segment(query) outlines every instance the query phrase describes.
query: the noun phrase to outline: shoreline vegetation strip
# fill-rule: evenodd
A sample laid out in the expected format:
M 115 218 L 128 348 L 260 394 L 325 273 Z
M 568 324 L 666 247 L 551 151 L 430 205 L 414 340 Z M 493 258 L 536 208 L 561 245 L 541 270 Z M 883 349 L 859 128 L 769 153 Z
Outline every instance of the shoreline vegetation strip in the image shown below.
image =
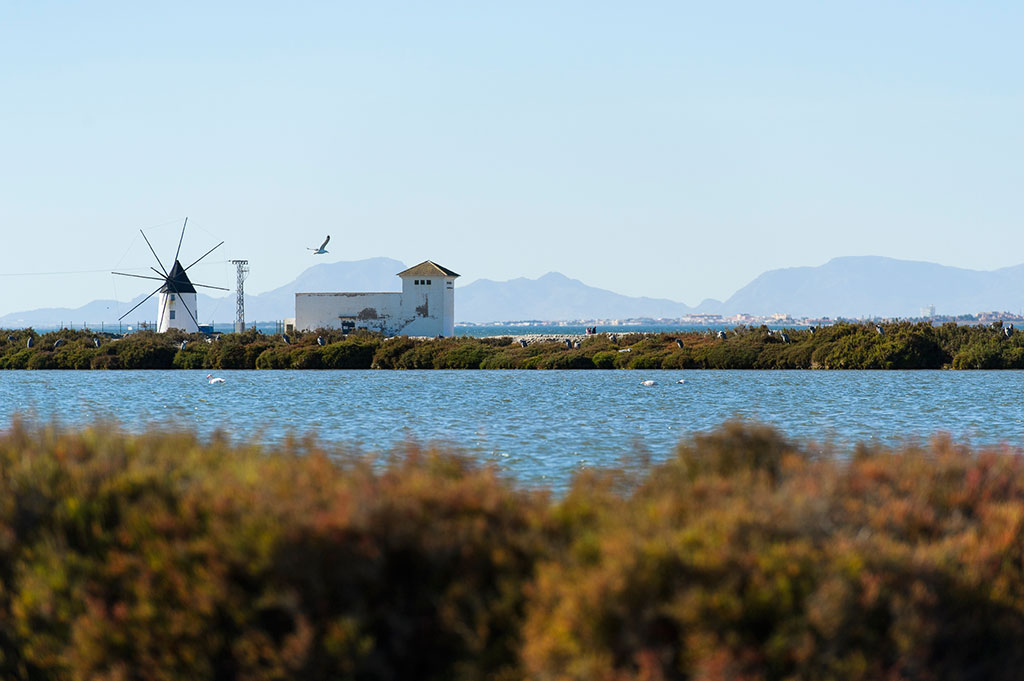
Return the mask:
M 328 329 L 284 335 L 266 335 L 254 330 L 210 336 L 172 331 L 160 334 L 148 330 L 119 336 L 83 330 L 62 330 L 40 334 L 31 329 L 0 331 L 0 369 L 598 369 L 1024 369 L 1024 337 L 1008 325 L 969 326 L 904 322 L 880 324 L 840 323 L 815 329 L 772 330 L 766 327 L 739 327 L 722 332 L 642 333 L 520 337 L 387 338 L 368 332 L 345 333 Z
M 0 679 L 55 679 L 543 679 L 586 680 L 787 679 L 1016 679 L 1024 656 L 1024 457 L 1007 447 L 972 449 L 939 436 L 927 444 L 891 449 L 872 444 L 835 452 L 787 439 L 768 427 L 735 421 L 682 442 L 667 461 L 646 464 L 640 451 L 630 468 L 580 471 L 563 496 L 523 485 L 454 451 L 409 444 L 382 456 L 348 453 L 306 437 L 272 447 L 180 432 L 127 433 L 107 422 L 73 430 L 15 420 L 0 435 Z

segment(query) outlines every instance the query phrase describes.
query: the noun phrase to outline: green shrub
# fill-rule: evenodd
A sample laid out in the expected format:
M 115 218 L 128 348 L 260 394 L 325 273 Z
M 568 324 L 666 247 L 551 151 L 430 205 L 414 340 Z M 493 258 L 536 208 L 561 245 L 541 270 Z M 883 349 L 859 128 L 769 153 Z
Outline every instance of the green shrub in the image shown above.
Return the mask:
M 353 457 L 330 459 L 318 450 L 269 455 L 255 447 L 231 448 L 221 438 L 204 445 L 187 434 L 124 435 L 106 425 L 75 434 L 49 430 L 27 430 L 17 425 L 0 438 L 0 678 L 88 678 L 193 679 L 351 678 L 442 679 L 507 677 L 515 671 L 526 583 L 545 547 L 543 496 L 513 489 L 494 474 L 458 457 L 409 448 L 383 468 Z
M 494 351 L 481 343 L 471 340 L 464 340 L 438 354 L 433 363 L 434 367 L 440 369 L 479 369 L 483 361 Z
M 204 362 L 208 368 L 223 369 L 239 369 L 254 368 L 248 366 L 246 348 L 241 344 L 236 336 L 233 334 L 229 336 L 223 336 L 208 346 Z
M 484 358 L 479 368 L 485 370 L 494 369 L 502 369 L 507 370 L 519 368 L 515 357 L 505 353 L 495 353 Z
M 76 342 L 75 344 L 62 347 L 54 351 L 54 358 L 57 364 L 57 368 L 69 370 L 79 370 L 90 369 L 92 358 L 96 355 L 98 351 L 91 347 L 86 347 L 80 342 Z
M 281 345 L 268 348 L 259 355 L 256 361 L 256 369 L 288 369 L 292 368 L 291 362 L 292 348 L 286 345 Z
M 57 361 L 52 351 L 45 350 L 31 353 L 28 360 L 27 368 L 31 370 L 43 370 L 58 369 Z
M 382 342 L 376 351 L 372 360 L 372 367 L 382 369 L 394 369 L 398 368 L 398 360 L 404 353 L 412 349 L 416 343 L 411 339 L 406 336 L 390 338 Z
M 291 368 L 296 369 L 320 369 L 324 368 L 322 353 L 321 348 L 317 346 L 308 346 L 306 347 L 298 347 L 291 350 L 290 355 Z
M 99 370 L 118 369 L 122 369 L 123 368 L 120 357 L 115 354 L 108 354 L 102 353 L 93 357 L 90 362 L 90 368 Z
M 434 341 L 423 341 L 416 344 L 410 349 L 402 353 L 396 362 L 395 367 L 401 369 L 431 369 L 435 368 L 435 361 L 438 349 L 438 344 Z
M 175 354 L 173 361 L 174 368 L 181 369 L 205 369 L 214 367 L 207 363 L 207 356 L 210 346 L 203 342 L 190 343 L 183 349 L 179 349 Z
M 972 342 L 961 350 L 953 357 L 952 363 L 953 369 L 998 369 L 1003 368 L 1002 349 L 996 339 L 987 339 Z
M 661 369 L 664 360 L 663 356 L 657 355 L 639 355 L 632 358 L 629 362 L 628 369 L 644 370 Z
M 27 369 L 30 359 L 35 352 L 26 348 L 6 354 L 0 360 L 3 369 Z
M 541 357 L 535 368 L 546 369 L 568 370 L 575 369 L 594 369 L 595 365 L 592 358 L 588 356 L 583 350 L 566 350 L 555 354 Z
M 842 681 L 881 679 L 1017 679 L 1024 653 L 1024 458 L 1005 448 L 972 450 L 943 438 L 893 451 L 873 444 L 842 453 L 803 446 L 766 427 L 732 422 L 681 443 L 669 460 L 622 471 L 585 468 L 561 497 L 522 485 L 459 454 L 408 446 L 385 457 L 323 450 L 310 438 L 269 448 L 182 433 L 127 434 L 106 423 L 73 430 L 28 426 L 16 419 L 0 435 L 0 678 L 9 679 L 616 679 L 834 679 Z
M 354 338 L 339 342 L 330 344 L 322 348 L 322 357 L 323 367 L 329 369 L 370 369 L 380 344 L 364 339 Z
M 173 359 L 178 349 L 162 336 L 152 332 L 138 332 L 127 336 L 113 344 L 123 369 L 168 369 L 173 368 Z

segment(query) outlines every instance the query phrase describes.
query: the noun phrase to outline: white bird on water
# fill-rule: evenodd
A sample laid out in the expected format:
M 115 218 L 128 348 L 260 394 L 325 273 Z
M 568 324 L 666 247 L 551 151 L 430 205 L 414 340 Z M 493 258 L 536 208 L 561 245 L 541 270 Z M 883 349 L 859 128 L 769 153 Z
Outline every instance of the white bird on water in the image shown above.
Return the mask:
M 212 385 L 216 384 L 225 383 L 225 379 L 221 377 L 215 377 L 214 378 L 212 374 L 208 374 L 206 378 L 207 378 L 209 384 Z
M 318 249 L 308 248 L 306 249 L 313 251 L 313 255 L 325 254 L 329 252 L 324 249 L 328 243 L 330 239 L 330 235 L 327 235 L 324 241 Z
M 655 381 L 653 380 L 643 380 L 645 381 L 641 381 L 640 385 L 643 386 L 649 387 L 655 385 Z

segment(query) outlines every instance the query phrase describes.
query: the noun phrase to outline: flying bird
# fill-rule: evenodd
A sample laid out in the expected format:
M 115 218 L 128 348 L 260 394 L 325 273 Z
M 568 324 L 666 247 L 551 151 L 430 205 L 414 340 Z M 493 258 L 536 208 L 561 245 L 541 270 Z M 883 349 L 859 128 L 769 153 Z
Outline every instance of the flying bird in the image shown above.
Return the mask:
M 329 252 L 325 250 L 325 249 L 330 239 L 330 235 L 327 235 L 324 241 L 319 248 L 315 249 L 307 247 L 307 250 L 313 251 L 313 255 L 325 254 Z

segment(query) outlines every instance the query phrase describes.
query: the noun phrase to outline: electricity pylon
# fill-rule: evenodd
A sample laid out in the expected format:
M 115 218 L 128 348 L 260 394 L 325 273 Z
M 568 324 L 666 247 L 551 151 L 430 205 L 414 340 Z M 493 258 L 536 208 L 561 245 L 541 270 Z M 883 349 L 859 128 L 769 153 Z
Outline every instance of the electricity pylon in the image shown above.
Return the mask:
M 236 318 L 234 328 L 235 333 L 242 333 L 245 329 L 244 298 L 244 281 L 249 271 L 248 260 L 231 260 L 230 262 L 236 265 L 236 270 L 237 274 L 236 281 Z

